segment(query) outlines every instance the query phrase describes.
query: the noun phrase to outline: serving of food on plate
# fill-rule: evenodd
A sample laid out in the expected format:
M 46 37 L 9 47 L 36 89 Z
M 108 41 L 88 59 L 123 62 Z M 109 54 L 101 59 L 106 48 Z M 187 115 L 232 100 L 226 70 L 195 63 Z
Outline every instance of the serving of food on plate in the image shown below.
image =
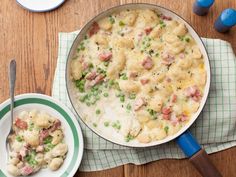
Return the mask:
M 22 175 L 24 176 L 32 174 L 38 171 L 42 168 L 48 167 L 50 170 L 54 171 L 58 170 L 63 163 L 67 153 L 68 149 L 67 145 L 64 141 L 64 136 L 63 129 L 61 125 L 61 121 L 45 112 L 40 112 L 36 110 L 32 110 L 30 111 L 22 111 L 17 117 L 14 122 L 13 129 L 14 133 L 10 135 L 9 139 L 10 145 L 10 157 L 8 167 L 8 172 L 14 176 L 18 176 Z
M 57 177 L 61 176 L 66 177 L 72 177 L 77 170 L 81 162 L 83 153 L 83 139 L 80 127 L 73 113 L 65 106 L 51 97 L 40 94 L 29 93 L 15 96 L 14 106 L 13 132 L 8 136 L 9 129 L 11 125 L 10 116 L 10 110 L 9 106 L 10 100 L 7 100 L 0 105 L 0 133 L 3 138 L 0 139 L 0 151 L 1 156 L 0 161 L 0 177 L 17 176 L 29 176 L 40 177 L 44 176 Z M 4 148 L 7 143 L 9 144 L 8 148 Z M 8 137 L 8 141 L 6 142 L 6 137 Z
M 121 143 L 130 142 L 148 143 L 162 140 L 174 135 L 178 132 L 190 121 L 192 117 L 199 109 L 204 92 L 207 76 L 204 59 L 198 45 L 186 26 L 183 22 L 156 10 L 147 8 L 138 8 L 117 10 L 93 22 L 84 34 L 77 47 L 77 51 L 73 53 L 73 57 L 70 60 L 68 77 L 72 86 L 69 92 L 72 96 L 75 107 L 83 120 L 93 129 L 100 134 L 109 139 L 115 139 Z

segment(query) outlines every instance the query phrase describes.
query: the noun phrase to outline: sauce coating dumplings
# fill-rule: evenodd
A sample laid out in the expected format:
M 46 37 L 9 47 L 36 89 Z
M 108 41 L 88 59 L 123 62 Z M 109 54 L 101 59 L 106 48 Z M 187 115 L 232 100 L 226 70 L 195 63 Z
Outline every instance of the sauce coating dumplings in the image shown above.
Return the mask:
M 199 108 L 204 91 L 206 80 L 206 72 L 202 54 L 195 41 L 184 24 L 161 13 L 148 9 L 127 9 L 110 15 L 93 23 L 82 41 L 81 41 L 73 58 L 70 62 L 70 77 L 73 84 L 72 90 L 77 101 L 76 108 L 86 122 L 105 137 L 112 139 L 118 142 L 130 142 L 149 143 L 153 141 L 158 141 L 175 134 L 184 126 L 188 123 L 192 116 Z
M 13 124 L 14 133 L 10 135 L 9 139 L 10 147 L 10 158 L 8 164 L 7 169 L 10 174 L 14 176 L 25 176 L 30 175 L 38 171 L 42 168 L 50 167 L 48 168 L 53 171 L 58 170 L 63 163 L 66 156 L 68 150 L 67 146 L 64 141 L 64 135 L 60 120 L 53 117 L 45 112 L 40 112 L 36 110 L 30 111 L 23 111 L 18 115 Z

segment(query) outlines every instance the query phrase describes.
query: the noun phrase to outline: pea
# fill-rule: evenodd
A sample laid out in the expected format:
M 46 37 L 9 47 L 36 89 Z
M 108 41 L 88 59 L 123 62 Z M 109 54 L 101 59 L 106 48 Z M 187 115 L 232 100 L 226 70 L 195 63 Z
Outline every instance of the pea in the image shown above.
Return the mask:
M 104 126 L 107 127 L 109 126 L 109 122 L 104 122 Z
M 120 99 L 121 102 L 124 102 L 125 101 L 125 97 L 123 96 L 121 96 Z
M 97 115 L 101 113 L 101 110 L 99 109 L 97 109 L 96 112 Z
M 131 93 L 129 96 L 129 99 L 135 99 L 136 98 L 136 94 L 135 93 Z
M 127 110 L 131 110 L 131 108 L 132 108 L 130 104 L 127 104 L 126 108 Z
M 108 93 L 104 93 L 103 95 L 104 97 L 108 97 L 110 95 Z

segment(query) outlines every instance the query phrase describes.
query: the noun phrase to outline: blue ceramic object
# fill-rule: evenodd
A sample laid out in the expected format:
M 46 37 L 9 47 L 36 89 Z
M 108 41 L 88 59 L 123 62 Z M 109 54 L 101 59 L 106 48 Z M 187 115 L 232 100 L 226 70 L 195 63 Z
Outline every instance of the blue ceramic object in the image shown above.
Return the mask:
M 236 26 L 236 10 L 231 8 L 227 8 L 229 9 L 225 9 L 217 19 L 215 22 L 214 27 L 218 32 L 226 32 L 230 30 L 235 24 Z
M 202 16 L 207 14 L 209 10 L 209 8 L 213 5 L 214 1 L 215 0 L 196 0 L 193 6 L 193 12 L 198 15 Z

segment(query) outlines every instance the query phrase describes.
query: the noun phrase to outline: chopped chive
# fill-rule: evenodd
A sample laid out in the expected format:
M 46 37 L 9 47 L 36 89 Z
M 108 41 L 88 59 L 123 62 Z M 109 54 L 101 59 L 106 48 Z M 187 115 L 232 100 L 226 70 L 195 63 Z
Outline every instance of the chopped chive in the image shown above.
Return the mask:
M 125 26 L 125 23 L 123 21 L 119 21 L 119 26 Z
M 122 73 L 120 77 L 120 79 L 124 80 L 128 80 L 128 78 L 126 74 L 127 73 Z
M 97 124 L 95 123 L 92 124 L 94 125 L 92 126 L 97 127 Z
M 186 37 L 185 40 L 186 42 L 190 42 L 190 38 L 188 37 Z
M 106 60 L 103 64 L 105 64 L 103 65 L 107 67 L 109 64 L 108 60 L 107 62 Z

